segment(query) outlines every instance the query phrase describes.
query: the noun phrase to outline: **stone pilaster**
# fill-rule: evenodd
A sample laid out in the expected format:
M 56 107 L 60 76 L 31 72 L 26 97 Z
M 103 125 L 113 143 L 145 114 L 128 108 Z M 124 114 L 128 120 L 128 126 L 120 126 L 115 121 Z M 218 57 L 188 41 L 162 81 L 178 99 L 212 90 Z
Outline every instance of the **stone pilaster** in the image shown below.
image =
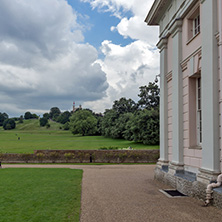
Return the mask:
M 160 156 L 158 164 L 160 166 L 168 165 L 168 112 L 167 93 L 168 95 L 167 88 L 167 81 L 166 77 L 167 73 L 167 62 L 168 64 L 167 57 L 167 38 L 162 38 L 157 45 L 160 50 Z
M 172 79 L 173 91 L 172 98 L 172 109 L 173 115 L 172 113 L 173 139 L 172 137 L 173 153 L 172 162 L 170 167 L 172 170 L 170 171 L 182 170 L 184 164 L 183 159 L 183 93 L 183 82 L 181 64 L 180 64 L 182 60 L 182 20 L 180 19 L 176 19 L 170 30 L 173 40 L 173 58 Z
M 216 177 L 214 176 L 220 173 L 220 159 L 219 136 L 219 100 L 218 77 L 218 50 L 217 41 L 215 35 L 217 28 L 217 8 L 217 1 L 202 1 L 201 33 L 204 38 L 202 38 L 202 65 L 201 69 L 202 93 L 202 155 L 202 166 L 200 172 L 198 176 L 198 180 L 204 182 L 208 183 L 212 179 Z

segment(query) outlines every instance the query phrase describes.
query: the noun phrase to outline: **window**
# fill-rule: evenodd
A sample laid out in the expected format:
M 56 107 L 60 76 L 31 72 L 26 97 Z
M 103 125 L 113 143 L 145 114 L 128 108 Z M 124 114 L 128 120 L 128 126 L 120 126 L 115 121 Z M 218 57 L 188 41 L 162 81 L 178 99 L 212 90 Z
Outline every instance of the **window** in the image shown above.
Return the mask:
M 193 34 L 194 36 L 198 34 L 200 31 L 200 15 L 197 15 L 193 20 Z
M 202 107 L 201 92 L 201 73 L 197 73 L 190 77 L 189 80 L 189 147 L 192 148 L 201 148 L 202 144 L 202 112 L 201 105 Z
M 201 26 L 200 22 L 201 24 L 200 17 L 200 12 L 199 5 L 197 5 L 197 6 L 193 8 L 187 16 L 187 22 L 188 26 L 186 27 L 188 27 L 187 34 L 188 32 L 187 45 L 191 40 L 192 42 L 192 39 L 200 33 Z
M 197 101 L 196 100 L 197 112 L 197 145 L 201 145 L 202 141 L 202 121 L 201 104 L 201 79 L 200 77 L 196 79 L 196 95 L 197 93 L 196 97 Z

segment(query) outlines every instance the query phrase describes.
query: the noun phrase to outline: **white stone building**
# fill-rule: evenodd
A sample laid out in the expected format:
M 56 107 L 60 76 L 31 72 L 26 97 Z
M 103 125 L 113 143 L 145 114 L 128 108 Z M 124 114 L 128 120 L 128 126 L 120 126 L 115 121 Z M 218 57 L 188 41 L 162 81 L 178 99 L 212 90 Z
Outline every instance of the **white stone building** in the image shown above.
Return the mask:
M 221 128 L 222 120 L 222 67 L 222 35 L 222 0 L 155 0 L 145 20 L 148 25 L 159 25 L 159 41 L 157 45 L 160 50 L 160 87 L 161 91 L 160 114 L 160 156 L 155 173 L 156 177 L 172 185 L 182 192 L 191 195 L 196 195 L 203 198 L 206 186 L 211 180 L 215 180 L 222 170 L 222 153 L 221 149 L 222 145 L 222 132 Z M 218 188 L 214 193 L 221 192 Z M 215 203 L 217 198 L 215 195 Z

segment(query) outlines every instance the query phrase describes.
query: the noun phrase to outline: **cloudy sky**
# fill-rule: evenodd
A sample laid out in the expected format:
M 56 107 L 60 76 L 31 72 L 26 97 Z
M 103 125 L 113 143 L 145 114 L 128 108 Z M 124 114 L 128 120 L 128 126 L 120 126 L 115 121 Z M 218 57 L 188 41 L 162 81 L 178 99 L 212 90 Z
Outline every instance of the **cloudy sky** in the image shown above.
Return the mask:
M 143 85 L 147 85 L 149 81 L 153 81 L 155 77 L 159 72 L 159 53 L 155 46 L 158 39 L 158 27 L 148 27 L 144 20 L 154 0 L 1 0 L 0 11 L 0 112 L 5 112 L 12 117 L 23 115 L 27 110 L 40 115 L 46 112 L 52 107 L 59 107 L 62 111 L 71 110 L 73 101 L 84 108 L 89 108 L 97 112 L 104 112 L 106 108 L 111 108 L 113 101 L 122 97 L 131 98 L 136 101 L 138 99 L 139 87 Z

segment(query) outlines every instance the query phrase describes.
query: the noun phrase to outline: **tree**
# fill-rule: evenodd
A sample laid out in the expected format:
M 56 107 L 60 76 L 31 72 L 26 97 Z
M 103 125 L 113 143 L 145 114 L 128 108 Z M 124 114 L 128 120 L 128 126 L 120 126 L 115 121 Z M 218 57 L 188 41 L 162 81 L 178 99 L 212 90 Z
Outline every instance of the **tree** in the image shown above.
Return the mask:
M 114 127 L 115 129 L 115 122 L 118 118 L 118 116 L 117 112 L 112 109 L 106 109 L 106 110 L 103 117 L 101 125 L 101 129 L 102 135 L 106 136 L 107 137 L 112 137 L 112 132 Z
M 24 118 L 27 119 L 31 119 L 32 117 L 32 116 L 31 112 L 27 111 L 24 115 Z
M 69 121 L 69 119 L 71 115 L 72 114 L 68 111 L 64 111 L 66 112 L 61 113 L 57 119 L 57 122 L 59 122 L 63 124 L 64 124 Z
M 70 129 L 69 126 L 69 122 L 66 122 L 63 126 L 64 131 L 65 130 L 69 130 Z
M 45 126 L 47 125 L 48 121 L 48 119 L 44 117 L 42 118 L 40 118 L 39 122 L 40 120 L 40 126 L 44 127 Z
M 123 98 L 119 98 L 121 99 L 119 100 L 114 101 L 114 103 L 112 109 L 116 112 L 117 112 L 118 115 L 126 113 L 132 113 L 136 111 L 137 110 L 137 106 L 135 102 L 131 99 L 126 99 L 125 97 L 121 97 Z
M 124 133 L 127 128 L 127 124 L 129 120 L 130 121 L 133 117 L 134 116 L 133 113 L 128 112 L 128 113 L 121 114 L 118 118 L 118 119 L 115 120 L 115 125 L 116 126 L 112 127 L 111 132 L 111 137 L 115 139 L 119 139 L 123 138 Z
M 93 115 L 96 117 L 97 121 L 97 135 L 102 135 L 102 127 L 103 115 L 101 113 L 97 114 L 94 113 Z
M 60 109 L 57 107 L 52 107 L 50 110 L 49 117 L 54 120 L 56 121 L 58 117 L 61 113 Z
M 82 109 L 84 110 L 79 110 L 73 113 L 71 117 L 70 118 L 70 124 L 69 124 L 71 132 L 74 134 L 80 134 L 83 136 L 88 135 L 92 135 L 96 134 L 97 130 L 97 119 L 93 116 L 92 112 Z
M 45 113 L 44 112 L 43 117 L 49 119 L 49 113 Z
M 159 114 L 158 110 L 148 110 L 144 109 L 137 112 L 134 117 L 129 120 L 126 126 L 126 129 L 123 134 L 125 139 L 130 140 L 137 142 L 141 142 L 145 144 L 154 145 L 160 144 L 159 143 Z
M 156 83 L 149 82 L 149 85 L 147 86 L 141 86 L 140 89 L 140 94 L 138 95 L 140 98 L 140 100 L 138 102 L 139 107 L 144 108 L 149 110 L 154 109 L 159 109 L 160 90 Z
M 3 122 L 7 119 L 8 119 L 8 114 L 4 113 L 1 113 L 0 111 L 0 126 L 3 126 Z
M 23 116 L 21 115 L 19 119 L 19 123 L 23 123 Z
M 32 114 L 31 118 L 34 119 L 38 119 L 40 117 L 38 115 L 34 113 L 35 114 Z
M 4 119 L 3 126 L 4 130 L 10 130 L 15 128 L 16 127 L 16 123 L 15 123 L 14 119 L 6 119 L 5 121 Z

